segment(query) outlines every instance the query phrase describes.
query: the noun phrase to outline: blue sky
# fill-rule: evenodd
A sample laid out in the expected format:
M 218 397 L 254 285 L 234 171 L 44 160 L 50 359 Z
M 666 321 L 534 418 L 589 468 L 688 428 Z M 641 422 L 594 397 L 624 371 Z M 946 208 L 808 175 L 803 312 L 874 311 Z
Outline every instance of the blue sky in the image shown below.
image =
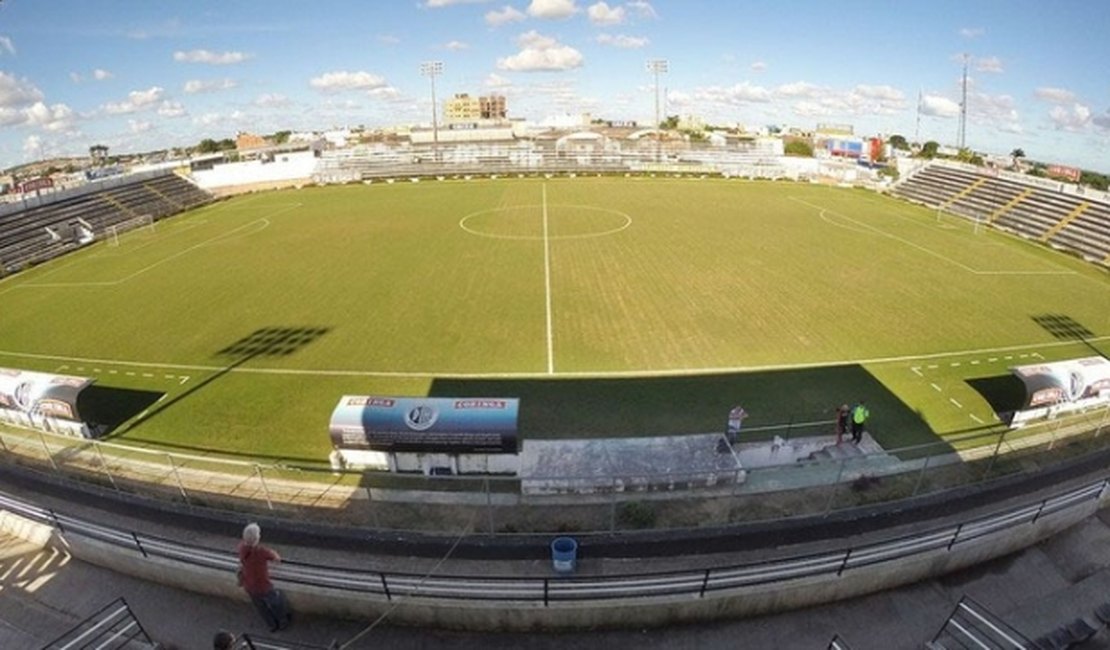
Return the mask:
M 135 152 L 234 136 L 237 131 L 318 130 L 347 125 L 381 126 L 430 122 L 429 82 L 418 73 L 421 60 L 441 60 L 445 69 L 436 86 L 440 100 L 456 92 L 505 94 L 511 116 L 540 121 L 549 116 L 589 112 L 598 117 L 650 121 L 654 114 L 652 77 L 645 69 L 646 59 L 667 58 L 666 113 L 698 115 L 713 123 L 812 127 L 819 122 L 852 123 L 859 134 L 900 133 L 913 140 L 921 94 L 920 139 L 956 142 L 961 54 L 970 55 L 968 145 L 1000 154 L 1021 146 L 1029 157 L 1110 172 L 1110 3 L 1105 0 L 1038 2 L 984 0 L 756 2 L 693 0 L 324 0 L 313 2 L 237 0 L 6 0 L 0 4 L 0 167 L 49 156 L 83 153 L 99 142 L 118 152 Z

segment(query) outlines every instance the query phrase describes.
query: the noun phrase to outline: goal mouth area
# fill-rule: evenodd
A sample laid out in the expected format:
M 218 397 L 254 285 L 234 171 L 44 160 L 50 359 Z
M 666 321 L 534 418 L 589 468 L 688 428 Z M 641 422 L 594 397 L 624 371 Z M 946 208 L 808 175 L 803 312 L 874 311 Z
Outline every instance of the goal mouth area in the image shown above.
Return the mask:
M 152 234 L 156 232 L 155 221 L 153 215 L 140 215 L 140 216 L 129 218 L 108 226 L 104 230 L 105 239 L 109 246 L 119 247 L 122 237 L 130 233 L 145 232 Z

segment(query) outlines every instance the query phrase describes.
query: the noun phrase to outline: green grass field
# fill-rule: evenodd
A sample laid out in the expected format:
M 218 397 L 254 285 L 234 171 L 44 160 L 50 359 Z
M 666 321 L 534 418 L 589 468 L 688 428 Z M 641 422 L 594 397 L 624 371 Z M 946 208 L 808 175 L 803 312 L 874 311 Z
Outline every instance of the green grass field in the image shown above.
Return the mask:
M 100 244 L 0 282 L 0 365 L 97 377 L 97 419 L 121 422 L 112 435 L 120 440 L 259 457 L 323 460 L 329 450 L 327 420 L 341 394 L 520 396 L 524 437 L 688 433 L 721 430 L 730 406 L 744 404 L 752 428 L 818 421 L 840 402 L 868 399 L 877 437 L 890 448 L 996 427 L 984 387 L 1006 387 L 1007 366 L 1110 351 L 1110 276 L 1102 269 L 996 232 L 973 233 L 969 223 L 867 192 L 788 183 L 630 178 L 360 184 L 258 194 L 225 201 L 124 236 L 119 248 Z

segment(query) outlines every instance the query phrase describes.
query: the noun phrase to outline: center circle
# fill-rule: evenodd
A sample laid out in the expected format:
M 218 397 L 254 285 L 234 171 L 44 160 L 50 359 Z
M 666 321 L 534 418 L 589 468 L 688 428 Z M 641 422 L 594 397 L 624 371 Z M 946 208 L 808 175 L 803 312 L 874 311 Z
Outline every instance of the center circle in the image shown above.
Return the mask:
M 617 210 L 586 205 L 547 203 L 546 208 L 548 231 L 546 238 L 550 240 L 581 239 L 605 236 L 622 231 L 631 225 L 633 219 L 627 214 Z M 544 240 L 543 221 L 545 214 L 545 206 L 541 204 L 527 204 L 486 209 L 468 214 L 459 220 L 459 227 L 467 233 L 488 238 L 518 240 Z

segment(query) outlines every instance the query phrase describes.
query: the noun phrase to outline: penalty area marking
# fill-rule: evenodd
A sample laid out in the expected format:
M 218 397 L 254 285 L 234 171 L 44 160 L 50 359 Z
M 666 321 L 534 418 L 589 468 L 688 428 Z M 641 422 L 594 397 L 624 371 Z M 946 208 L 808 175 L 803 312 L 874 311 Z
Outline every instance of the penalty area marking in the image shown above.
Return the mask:
M 546 233 L 542 235 L 505 235 L 483 232 L 468 226 L 467 221 L 473 218 L 487 214 L 517 210 L 542 209 L 546 215 L 549 204 L 545 202 L 541 204 L 527 204 L 501 207 L 482 210 L 468 214 L 461 218 L 457 225 L 464 231 L 476 236 L 494 239 L 534 241 L 566 240 L 595 238 L 615 234 L 627 229 L 632 223 L 632 218 L 626 213 L 612 209 L 580 204 L 550 204 L 550 207 L 578 209 L 612 214 L 624 218 L 624 223 L 617 227 L 594 233 L 588 233 L 572 235 L 550 235 Z
M 191 364 L 158 363 L 116 359 L 100 359 L 0 350 L 0 356 L 81 363 L 94 363 L 120 365 L 141 368 L 156 368 L 266 375 L 353 377 L 474 379 L 521 379 L 548 376 L 546 372 L 501 372 L 465 373 L 446 371 L 387 371 L 257 368 L 214 366 Z M 604 378 L 676 377 L 710 374 L 812 369 L 851 365 L 896 363 L 956 356 L 977 355 L 1036 348 L 1041 349 L 1075 345 L 1075 340 L 1014 346 L 892 357 L 746 366 L 687 368 L 658 370 L 602 371 L 567 371 L 556 373 L 559 377 Z M 1086 340 L 1090 342 L 1110 341 L 1110 335 Z
M 892 239 L 932 256 L 954 265 L 970 273 L 977 275 L 1007 275 L 1030 276 L 1055 275 L 1079 275 L 1074 271 L 985 271 L 976 269 L 914 242 L 852 218 L 796 197 L 790 196 L 789 199 L 820 211 L 822 215 L 827 213 L 867 229 L 871 233 Z

